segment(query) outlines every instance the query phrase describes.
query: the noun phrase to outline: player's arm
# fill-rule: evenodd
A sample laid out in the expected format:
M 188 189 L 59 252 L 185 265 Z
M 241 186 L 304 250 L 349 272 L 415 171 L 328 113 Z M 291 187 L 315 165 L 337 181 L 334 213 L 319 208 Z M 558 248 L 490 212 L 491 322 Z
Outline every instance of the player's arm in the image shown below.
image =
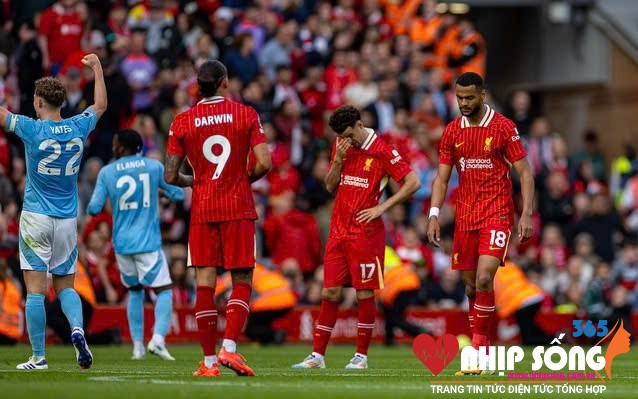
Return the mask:
M 98 176 L 94 191 L 89 202 L 87 209 L 87 213 L 92 216 L 94 216 L 102 212 L 108 195 L 105 182 L 104 173 L 104 168 L 99 172 Z
M 439 148 L 439 164 L 437 170 L 437 174 L 432 185 L 431 206 L 428 219 L 428 229 L 427 234 L 429 242 L 436 246 L 439 246 L 440 236 L 440 226 L 438 220 L 440 209 L 444 202 L 447 193 L 448 185 L 452 172 L 452 168 L 454 164 L 453 159 L 454 140 L 453 133 L 454 126 L 451 122 L 446 128 L 442 136 Z
M 531 218 L 533 210 L 534 188 L 534 178 L 528 161 L 526 157 L 524 157 L 513 163 L 514 170 L 516 170 L 520 178 L 523 201 L 523 209 L 519 223 L 518 230 L 518 237 L 521 243 L 527 241 L 533 235 L 533 227 Z
M 179 172 L 182 165 L 185 157 L 176 155 L 175 154 L 167 153 L 164 174 L 164 179 L 168 184 L 181 187 L 192 187 L 193 183 L 193 176 L 185 175 Z
M 94 104 L 88 108 L 92 109 L 95 113 L 98 120 L 105 113 L 107 106 L 107 98 L 106 87 L 102 67 L 99 58 L 94 54 L 88 54 L 82 59 L 82 63 L 93 70 L 95 83 L 94 86 Z
M 341 169 L 343 160 L 347 151 L 351 145 L 351 140 L 348 138 L 344 139 L 338 140 L 335 153 L 329 170 L 324 180 L 327 192 L 333 193 L 338 187 L 340 183 L 341 179 Z
M 1 106 L 0 107 L 0 126 L 7 131 L 9 131 L 7 124 L 9 117 L 10 112 L 5 108 Z
M 159 185 L 162 190 L 162 195 L 170 200 L 175 202 L 184 200 L 184 190 L 180 187 L 168 184 L 164 179 L 164 166 L 160 164 L 160 172 L 161 170 L 159 181 Z
M 255 182 L 264 176 L 270 171 L 272 167 L 272 163 L 270 153 L 267 144 L 263 143 L 259 143 L 253 147 L 253 151 L 255 156 L 256 162 L 253 170 L 249 177 L 251 183 Z
M 431 208 L 430 210 L 427 235 L 430 243 L 439 246 L 440 236 L 440 226 L 438 220 L 439 211 L 445 199 L 447 192 L 449 180 L 452 172 L 452 166 L 444 163 L 439 163 L 437 174 L 433 182 L 431 200 Z
M 398 204 L 403 202 L 410 197 L 421 187 L 421 183 L 417 175 L 414 171 L 410 171 L 402 180 L 403 183 L 398 191 L 384 202 L 375 207 L 360 211 L 357 215 L 357 221 L 361 223 L 367 223 L 381 216 L 386 211 Z

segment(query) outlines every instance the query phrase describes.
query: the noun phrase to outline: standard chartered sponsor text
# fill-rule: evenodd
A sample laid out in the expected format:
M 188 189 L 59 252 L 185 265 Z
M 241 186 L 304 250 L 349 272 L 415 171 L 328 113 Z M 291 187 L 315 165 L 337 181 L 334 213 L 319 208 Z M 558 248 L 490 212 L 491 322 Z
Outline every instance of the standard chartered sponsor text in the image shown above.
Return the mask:
M 363 178 L 355 176 L 348 175 L 344 175 L 343 178 L 342 184 L 347 185 L 355 186 L 356 187 L 367 188 L 369 187 L 368 178 Z

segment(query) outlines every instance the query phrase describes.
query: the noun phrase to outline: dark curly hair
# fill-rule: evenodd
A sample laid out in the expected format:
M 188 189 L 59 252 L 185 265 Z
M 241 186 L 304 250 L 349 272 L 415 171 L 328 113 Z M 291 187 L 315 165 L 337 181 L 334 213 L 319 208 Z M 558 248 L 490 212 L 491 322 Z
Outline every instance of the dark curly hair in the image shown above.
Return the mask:
M 142 138 L 138 132 L 132 129 L 122 129 L 115 133 L 117 136 L 119 144 L 125 147 L 130 154 L 137 154 L 142 150 L 143 144 Z
M 331 115 L 328 123 L 332 130 L 336 132 L 339 136 L 349 127 L 354 127 L 357 121 L 361 119 L 360 111 L 356 108 L 350 105 L 346 105 L 339 108 Z
M 62 107 L 66 97 L 66 91 L 61 81 L 52 77 L 43 77 L 35 81 L 35 95 L 43 98 L 46 103 L 56 108 Z

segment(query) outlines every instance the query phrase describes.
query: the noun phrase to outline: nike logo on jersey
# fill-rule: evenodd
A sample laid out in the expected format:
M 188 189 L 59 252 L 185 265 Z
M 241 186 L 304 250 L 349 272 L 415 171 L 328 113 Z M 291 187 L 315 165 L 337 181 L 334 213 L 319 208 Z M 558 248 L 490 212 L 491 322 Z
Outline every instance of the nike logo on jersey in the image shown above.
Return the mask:
M 489 246 L 489 250 L 491 251 L 495 250 L 499 250 L 503 248 L 502 247 L 494 246 Z
M 455 148 L 458 148 L 462 146 L 463 144 L 464 146 L 464 142 L 460 142 L 462 143 L 455 143 Z
M 361 280 L 361 283 L 364 284 L 373 280 L 374 279 L 364 279 L 366 280 Z

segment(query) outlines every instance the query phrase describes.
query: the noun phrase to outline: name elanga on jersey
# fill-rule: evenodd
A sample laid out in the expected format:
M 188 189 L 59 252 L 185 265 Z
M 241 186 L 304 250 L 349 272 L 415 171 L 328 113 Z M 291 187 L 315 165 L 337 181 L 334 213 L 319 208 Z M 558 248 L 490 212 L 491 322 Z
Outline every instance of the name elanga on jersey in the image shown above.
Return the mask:
M 120 163 L 116 164 L 116 170 L 119 171 L 123 171 L 127 169 L 143 167 L 146 166 L 144 160 L 136 160 L 132 161 L 128 161 L 124 163 Z
M 211 115 L 200 117 L 195 117 L 195 127 L 212 126 L 220 124 L 233 123 L 233 114 L 227 113 L 223 114 Z

